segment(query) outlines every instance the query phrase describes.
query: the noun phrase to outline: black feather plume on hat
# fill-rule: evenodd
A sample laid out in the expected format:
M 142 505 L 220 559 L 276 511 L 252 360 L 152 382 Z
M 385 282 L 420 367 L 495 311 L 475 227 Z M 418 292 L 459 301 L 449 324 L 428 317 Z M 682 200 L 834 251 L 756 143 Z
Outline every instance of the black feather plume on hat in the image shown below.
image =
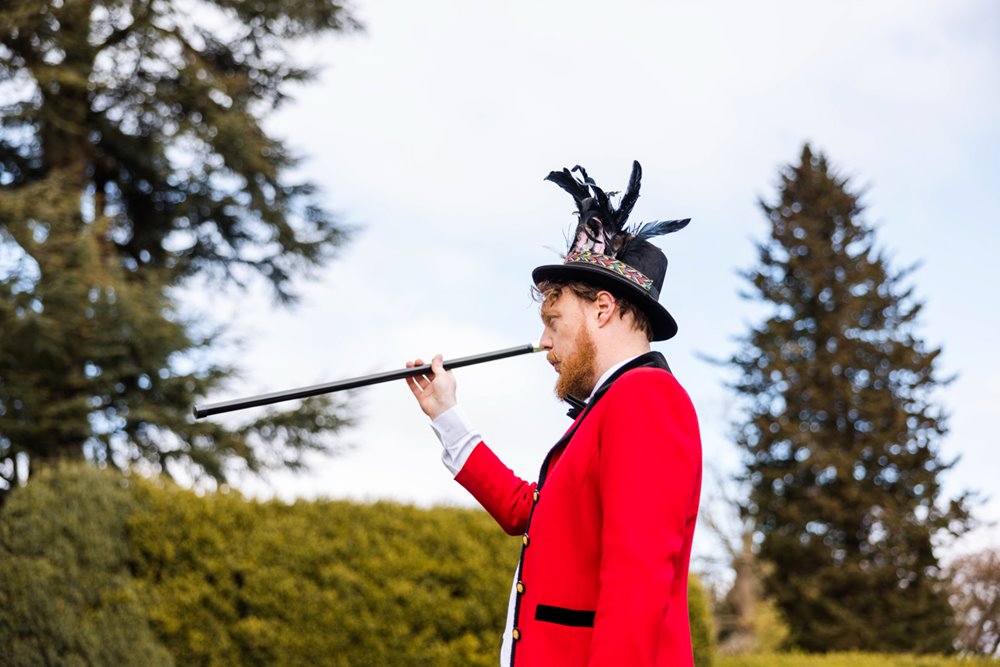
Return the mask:
M 683 229 L 691 219 L 650 222 L 630 228 L 626 227 L 627 220 L 638 198 L 641 181 L 641 165 L 634 160 L 628 186 L 617 208 L 612 205 L 610 196 L 596 184 L 583 167 L 577 165 L 571 170 L 553 171 L 544 179 L 553 182 L 573 196 L 576 203 L 579 222 L 567 253 L 572 254 L 588 251 L 618 259 L 634 243 Z M 573 172 L 579 172 L 581 178 L 574 177 Z

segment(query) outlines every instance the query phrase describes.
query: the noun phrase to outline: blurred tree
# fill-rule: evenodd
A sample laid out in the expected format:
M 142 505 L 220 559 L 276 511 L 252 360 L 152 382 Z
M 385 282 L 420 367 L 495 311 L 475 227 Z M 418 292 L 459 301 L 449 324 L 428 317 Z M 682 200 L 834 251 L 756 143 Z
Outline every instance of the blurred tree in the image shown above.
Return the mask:
M 742 340 L 743 348 L 731 359 L 742 375 L 733 386 L 745 400 L 746 420 L 738 427 L 737 440 L 745 455 L 744 481 L 751 487 L 743 512 L 753 523 L 760 557 L 770 565 L 764 583 L 790 625 L 790 642 L 806 650 L 950 651 L 954 635 L 946 592 L 931 539 L 942 531 L 963 532 L 970 522 L 967 495 L 948 502 L 941 498 L 940 475 L 953 465 L 940 459 L 937 444 L 946 430 L 944 412 L 932 403 L 933 393 L 942 384 L 934 369 L 941 349 L 929 349 L 915 334 L 920 305 L 903 283 L 910 271 L 892 272 L 883 253 L 875 249 L 873 230 L 860 219 L 864 208 L 846 180 L 833 173 L 825 157 L 804 146 L 799 164 L 784 169 L 775 203 L 759 203 L 771 225 L 770 238 L 759 245 L 759 265 L 745 274 L 755 297 L 771 307 L 771 314 Z
M 323 401 L 236 429 L 191 420 L 190 405 L 234 371 L 204 358 L 219 332 L 183 319 L 172 296 L 196 277 L 206 289 L 239 286 L 262 276 L 281 303 L 292 301 L 291 279 L 324 261 L 343 240 L 346 231 L 316 204 L 313 184 L 289 182 L 286 174 L 297 162 L 283 144 L 263 131 L 262 120 L 285 99 L 287 83 L 307 81 L 313 72 L 294 65 L 286 49 L 296 39 L 357 26 L 336 0 L 19 0 L 0 6 L 0 410 L 0 502 L 10 486 L 26 478 L 31 463 L 82 457 L 121 467 L 142 459 L 163 470 L 180 463 L 196 474 L 225 479 L 226 462 L 243 461 L 249 468 L 298 463 L 302 449 L 324 447 L 322 433 L 343 425 Z
M 731 550 L 729 554 L 734 576 L 732 585 L 718 604 L 716 614 L 718 627 L 719 653 L 725 655 L 771 652 L 781 650 L 788 638 L 788 626 L 772 597 L 765 596 L 762 583 L 767 563 L 761 563 L 753 548 L 751 530 L 741 535 L 740 548 Z
M 720 475 L 715 474 L 715 498 L 704 496 L 699 520 L 701 525 L 716 537 L 727 567 L 732 572 L 732 581 L 723 595 L 717 592 L 714 614 L 718 640 L 718 652 L 722 655 L 733 655 L 770 652 L 780 650 L 788 638 L 788 627 L 772 598 L 765 596 L 763 582 L 769 564 L 760 560 L 753 540 L 755 531 L 753 522 L 745 516 L 740 516 L 740 503 L 726 487 Z
M 961 653 L 1000 656 L 1000 549 L 992 548 L 962 556 L 954 560 L 948 567 L 948 578 L 950 582 L 950 600 L 955 610 L 958 629 L 956 646 Z

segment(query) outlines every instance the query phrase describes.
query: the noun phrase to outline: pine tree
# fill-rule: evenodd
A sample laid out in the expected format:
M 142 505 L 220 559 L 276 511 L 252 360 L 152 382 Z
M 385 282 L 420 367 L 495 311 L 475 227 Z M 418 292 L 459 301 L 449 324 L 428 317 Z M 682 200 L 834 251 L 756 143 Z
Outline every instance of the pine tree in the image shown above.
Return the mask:
M 329 401 L 315 401 L 294 412 L 277 413 L 236 429 L 191 419 L 189 406 L 235 370 L 209 361 L 217 331 L 186 318 L 173 297 L 177 288 L 197 280 L 211 288 L 243 287 L 262 278 L 282 304 L 294 301 L 291 279 L 328 259 L 346 232 L 317 202 L 313 184 L 291 182 L 286 174 L 297 162 L 282 142 L 263 131 L 262 120 L 285 100 L 287 84 L 309 80 L 313 72 L 294 65 L 286 49 L 298 38 L 356 27 L 353 20 L 335 0 L 191 0 L 15 0 L 0 7 L 0 340 L 0 500 L 30 465 L 58 459 L 86 458 L 121 468 L 142 460 L 168 472 L 174 464 L 223 481 L 230 466 L 297 465 L 303 449 L 327 447 L 323 434 L 344 424 Z
M 946 430 L 946 414 L 934 401 L 936 390 L 943 385 L 936 368 L 941 350 L 928 347 L 917 335 L 917 319 L 922 307 L 906 282 L 913 269 L 893 272 L 883 251 L 876 249 L 873 229 L 862 220 L 863 206 L 847 179 L 836 175 L 824 156 L 804 146 L 800 163 L 783 170 L 775 203 L 759 202 L 771 226 L 770 238 L 758 245 L 759 265 L 744 274 L 754 290 L 744 296 L 761 300 L 771 312 L 764 322 L 750 330 L 733 360 L 741 375 L 733 386 L 746 403 L 745 419 L 737 428 L 737 441 L 746 462 L 742 478 L 751 490 L 742 512 L 754 524 L 760 557 L 771 565 L 765 584 L 791 626 L 791 643 L 805 650 L 949 651 L 953 642 L 951 614 L 932 542 L 936 535 L 962 532 L 969 523 L 968 496 L 947 501 L 941 495 L 940 476 L 955 463 L 942 461 L 938 446 Z

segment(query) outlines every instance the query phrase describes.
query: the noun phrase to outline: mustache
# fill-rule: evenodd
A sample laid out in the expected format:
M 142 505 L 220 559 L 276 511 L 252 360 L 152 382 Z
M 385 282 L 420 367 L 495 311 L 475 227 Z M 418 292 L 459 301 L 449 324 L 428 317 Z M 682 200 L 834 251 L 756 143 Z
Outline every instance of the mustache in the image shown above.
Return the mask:
M 546 356 L 546 359 L 550 365 L 553 365 L 559 361 L 558 357 L 553 354 L 554 353 L 549 352 Z

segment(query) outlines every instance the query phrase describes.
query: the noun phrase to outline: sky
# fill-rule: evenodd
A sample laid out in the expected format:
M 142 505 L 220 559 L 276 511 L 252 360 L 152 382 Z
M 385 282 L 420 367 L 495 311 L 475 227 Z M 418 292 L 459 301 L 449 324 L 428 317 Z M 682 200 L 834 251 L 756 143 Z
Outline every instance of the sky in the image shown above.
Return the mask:
M 941 346 L 940 377 L 955 377 L 937 396 L 951 416 L 941 455 L 958 461 L 944 479 L 948 497 L 970 488 L 988 497 L 976 512 L 985 521 L 1000 521 L 1000 499 L 992 495 L 1000 469 L 1000 449 L 993 434 L 1000 395 L 1000 363 L 992 349 L 1000 325 L 995 290 L 1000 281 L 1000 5 L 992 0 L 797 2 L 532 2 L 356 1 L 353 8 L 366 31 L 311 41 L 295 50 L 301 61 L 323 68 L 317 81 L 289 90 L 294 98 L 268 120 L 266 127 L 305 159 L 294 176 L 317 183 L 326 206 L 357 231 L 331 264 L 297 284 L 302 300 L 294 309 L 279 308 L 263 289 L 215 295 L 196 304 L 211 318 L 227 322 L 240 345 L 229 352 L 244 372 L 211 402 L 397 368 L 414 357 L 457 357 L 538 340 L 541 326 L 529 290 L 531 269 L 558 260 L 574 222 L 572 199 L 543 178 L 549 171 L 581 163 L 606 190 L 624 188 L 633 159 L 641 161 L 645 179 L 632 221 L 692 217 L 689 228 L 657 241 L 670 260 L 661 300 L 680 323 L 677 338 L 656 345 L 691 396 L 700 417 L 706 466 L 705 504 L 725 516 L 720 489 L 741 464 L 731 433 L 740 406 L 726 385 L 734 371 L 704 360 L 732 356 L 740 336 L 767 311 L 740 297 L 742 278 L 768 228 L 756 202 L 774 198 L 780 168 L 796 161 L 805 142 L 824 154 L 863 196 L 879 242 L 896 270 L 920 262 L 910 281 L 925 304 L 918 330 L 929 346 Z M 351 399 L 358 425 L 338 438 L 339 455 L 315 459 L 310 472 L 243 478 L 235 486 L 252 497 L 391 499 L 423 505 L 475 503 L 441 465 L 437 441 L 403 382 L 372 387 Z M 570 424 L 553 393 L 554 374 L 540 353 L 457 370 L 460 404 L 500 457 L 524 478 L 534 479 L 545 453 Z M 950 550 L 1000 544 L 1000 530 L 985 525 Z M 719 550 L 709 531 L 701 530 L 695 550 L 706 559 Z M 251 411 L 218 419 L 249 419 Z

